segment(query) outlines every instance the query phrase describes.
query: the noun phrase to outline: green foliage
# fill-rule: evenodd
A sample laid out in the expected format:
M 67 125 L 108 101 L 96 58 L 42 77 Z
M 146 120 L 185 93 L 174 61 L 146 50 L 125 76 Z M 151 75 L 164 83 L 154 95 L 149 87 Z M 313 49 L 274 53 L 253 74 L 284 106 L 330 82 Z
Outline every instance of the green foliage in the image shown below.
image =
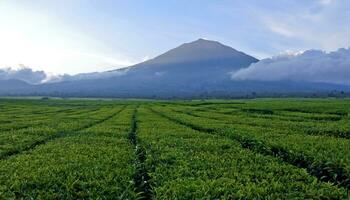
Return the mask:
M 259 116 L 242 114 L 237 111 L 236 115 L 219 113 L 218 109 L 205 111 L 196 109 L 192 109 L 192 111 L 187 108 L 172 106 L 164 107 L 164 106 L 155 110 L 160 114 L 178 123 L 199 131 L 221 135 L 240 142 L 241 146 L 265 155 L 271 155 L 279 158 L 286 162 L 298 167 L 307 169 L 309 173 L 317 177 L 323 181 L 328 181 L 346 188 L 350 189 L 350 155 L 350 141 L 346 139 L 336 138 L 340 135 L 329 134 L 334 137 L 316 136 L 326 134 L 320 133 L 311 136 L 309 132 L 310 122 L 306 127 L 305 122 L 293 122 L 270 118 L 267 121 L 264 113 Z M 344 117 L 341 122 L 331 120 L 327 122 L 328 128 L 334 133 L 340 130 L 349 131 L 349 120 L 346 114 L 340 114 Z M 324 108 L 314 109 L 311 105 L 305 113 L 311 113 L 323 115 L 330 112 L 333 114 L 332 109 L 338 109 L 336 104 L 340 102 L 336 101 L 334 105 L 322 101 Z M 259 102 L 258 107 L 271 102 Z M 316 101 L 310 103 L 319 106 L 320 102 Z M 256 106 L 245 104 L 244 107 L 252 106 L 254 110 Z M 316 127 L 320 124 L 315 122 L 311 124 Z M 284 105 L 280 104 L 279 109 L 284 109 Z M 348 107 L 344 107 L 345 112 Z M 292 113 L 296 110 L 292 108 Z M 236 117 L 240 115 L 240 120 Z M 291 106 L 286 104 L 287 108 Z M 270 105 L 264 105 L 268 108 Z M 275 102 L 276 104 L 281 102 Z
M 248 100 L 179 101 L 93 100 L 66 100 L 52 99 L 42 100 L 0 99 L 0 199 L 348 199 L 350 184 L 350 101 L 345 99 L 270 99 Z
M 143 146 L 148 147 L 147 152 L 147 165 L 151 172 L 151 184 L 153 187 L 154 199 L 200 199 L 204 197 L 206 199 L 293 199 L 298 198 L 303 199 L 342 198 L 346 197 L 345 191 L 328 183 L 323 183 L 310 175 L 304 170 L 284 162 L 272 156 L 267 156 L 255 153 L 242 147 L 239 143 L 226 137 L 223 137 L 217 134 L 209 134 L 200 130 L 193 130 L 193 127 L 187 127 L 185 122 L 182 124 L 172 121 L 168 118 L 149 111 L 149 109 L 140 109 L 139 116 L 139 136 Z
M 130 127 L 129 119 L 132 113 L 132 110 L 123 106 L 115 105 L 112 109 L 101 107 L 99 110 L 91 112 L 83 112 L 78 115 L 74 115 L 74 121 L 68 113 L 66 119 L 60 119 L 54 123 L 46 125 L 57 131 L 66 133 L 60 137 L 49 139 L 45 131 L 37 132 L 41 129 L 35 129 L 30 132 L 25 132 L 29 136 L 33 136 L 37 135 L 47 141 L 44 143 L 36 143 L 37 136 L 31 140 L 22 142 L 30 144 L 35 143 L 38 145 L 25 149 L 21 148 L 18 143 L 12 143 L 8 142 L 7 146 L 12 146 L 19 149 L 16 154 L 2 159 L 0 163 L 0 199 L 85 199 L 89 198 L 94 199 L 134 199 L 138 197 L 133 185 L 132 178 L 135 170 L 133 165 L 131 165 L 134 159 L 133 149 L 127 138 Z M 13 133 L 6 132 L 9 138 Z M 51 119 L 47 119 L 48 124 Z

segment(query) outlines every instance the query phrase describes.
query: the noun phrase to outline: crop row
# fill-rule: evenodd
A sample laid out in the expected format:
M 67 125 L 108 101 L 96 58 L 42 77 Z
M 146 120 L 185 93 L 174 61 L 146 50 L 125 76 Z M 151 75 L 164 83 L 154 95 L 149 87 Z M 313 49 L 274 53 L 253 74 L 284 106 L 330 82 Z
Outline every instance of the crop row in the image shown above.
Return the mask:
M 206 118 L 192 116 L 171 111 L 171 109 L 162 107 L 157 109 L 162 115 L 194 129 L 205 131 L 226 136 L 240 142 L 242 146 L 267 155 L 272 155 L 280 158 L 287 162 L 299 167 L 306 168 L 312 174 L 324 181 L 329 181 L 343 186 L 349 188 L 350 151 L 349 146 L 349 140 L 337 138 L 292 134 L 283 134 L 278 131 L 265 129 L 259 130 L 254 127 L 236 124 L 229 124 L 218 120 L 214 120 Z
M 343 100 L 285 100 L 268 100 L 244 101 L 240 102 L 234 101 L 229 101 L 224 104 L 220 103 L 208 102 L 195 104 L 189 103 L 179 106 L 179 104 L 162 104 L 165 105 L 178 105 L 172 107 L 184 111 L 188 114 L 199 117 L 204 117 L 221 120 L 224 119 L 227 123 L 242 124 L 261 128 L 273 129 L 285 132 L 289 134 L 293 133 L 315 135 L 324 135 L 342 138 L 350 138 L 350 132 L 349 101 Z
M 269 110 L 274 112 L 285 111 L 301 113 L 318 114 L 324 114 L 347 115 L 350 111 L 350 102 L 346 99 L 293 99 L 257 99 L 255 100 L 249 100 L 239 101 L 240 103 L 239 105 L 237 101 L 229 101 L 225 104 L 212 103 L 207 105 L 193 104 L 192 106 L 197 108 L 200 107 L 204 107 L 214 109 L 216 108 L 220 109 L 231 108 L 248 109 Z M 185 105 L 191 105 L 190 103 Z
M 68 110 L 64 109 L 61 109 L 57 110 L 53 111 L 55 112 L 45 113 L 44 109 L 41 114 L 29 114 L 18 113 L 14 116 L 8 115 L 5 117 L 0 118 L 1 128 L 0 126 L 0 131 L 2 132 L 7 131 L 11 131 L 20 130 L 32 127 L 42 126 L 47 124 L 52 123 L 52 121 L 64 120 L 66 118 L 73 118 L 74 116 L 79 117 L 84 113 L 85 113 L 89 112 L 93 114 L 93 112 L 97 111 L 99 109 L 84 109 L 71 111 L 70 109 Z
M 151 199 L 152 197 L 152 191 L 151 187 L 150 182 L 149 168 L 147 166 L 145 162 L 146 161 L 147 153 L 144 147 L 139 143 L 138 128 L 138 119 L 137 121 L 138 111 L 139 106 L 138 104 L 134 110 L 131 120 L 131 128 L 128 137 L 130 142 L 133 144 L 135 153 L 135 157 L 136 157 L 133 164 L 134 166 L 135 171 L 133 177 L 134 186 L 139 198 L 142 199 Z
M 61 118 L 57 117 L 53 118 L 48 118 L 42 126 L 38 126 L 30 127 L 25 129 L 0 132 L 0 159 L 19 153 L 23 151 L 32 149 L 36 146 L 57 138 L 62 137 L 72 132 L 81 130 L 102 122 L 114 116 L 120 108 L 114 109 L 108 109 L 102 108 L 96 111 L 90 112 L 82 112 L 75 116 L 66 116 Z
M 130 129 L 130 120 L 133 109 L 126 108 L 118 114 L 97 123 L 82 130 L 73 132 L 64 137 L 49 141 L 45 145 L 41 145 L 32 150 L 22 154 L 0 161 L 0 199 L 111 199 L 133 199 L 137 198 L 132 179 L 135 170 L 132 164 L 135 159 L 133 148 L 128 139 L 128 133 Z M 111 114 L 103 109 L 105 117 Z
M 243 113 L 239 111 L 235 112 L 226 112 L 221 109 L 211 110 L 199 109 L 188 109 L 188 107 L 173 107 L 174 110 L 186 113 L 197 117 L 201 117 L 219 120 L 223 120 L 226 122 L 230 123 L 246 125 L 263 128 L 273 129 L 278 130 L 282 132 L 302 134 L 317 135 L 325 135 L 342 138 L 350 138 L 350 117 L 345 117 L 338 121 L 327 121 L 329 122 L 321 121 L 308 121 L 304 119 L 296 120 L 291 117 L 286 116 L 282 118 L 280 117 L 275 117 L 272 115 L 267 116 L 263 114 L 249 114 Z
M 248 149 L 242 148 L 239 142 L 225 137 L 195 130 L 182 124 L 176 123 L 170 119 L 152 112 L 143 106 L 139 110 L 137 117 L 138 125 L 137 133 L 141 144 L 146 148 L 147 154 L 145 161 L 151 178 L 151 184 L 154 199 L 197 199 L 201 198 L 212 199 L 291 199 L 295 198 L 304 199 L 310 198 L 319 199 L 339 199 L 346 198 L 345 190 L 328 183 L 324 183 L 309 175 L 306 171 L 292 165 L 283 162 L 277 158 L 255 153 Z M 174 113 L 166 113 L 170 115 L 177 115 Z

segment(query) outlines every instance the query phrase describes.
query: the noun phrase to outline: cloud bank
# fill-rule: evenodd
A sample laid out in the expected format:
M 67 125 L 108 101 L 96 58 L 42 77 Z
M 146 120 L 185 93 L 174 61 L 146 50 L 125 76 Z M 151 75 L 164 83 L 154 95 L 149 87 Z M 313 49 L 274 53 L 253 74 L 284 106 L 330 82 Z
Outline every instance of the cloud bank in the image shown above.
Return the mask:
M 67 74 L 59 75 L 43 72 L 45 71 L 35 71 L 30 68 L 26 67 L 22 65 L 19 69 L 13 68 L 8 68 L 0 69 L 0 80 L 20 80 L 30 84 L 36 84 L 49 83 L 67 81 L 76 81 L 80 80 L 93 79 L 108 78 L 125 75 L 129 70 L 125 68 L 109 71 L 101 72 L 83 73 L 75 75 L 69 75 Z
M 346 49 L 343 48 L 336 51 L 328 53 L 318 50 L 309 50 L 302 53 L 292 54 L 289 53 L 271 58 L 265 59 L 251 65 L 247 68 L 232 73 L 232 80 L 248 80 L 271 81 L 278 81 L 285 80 L 298 81 L 319 82 L 350 85 L 350 48 Z
M 43 71 L 33 71 L 32 69 L 22 66 L 20 67 L 22 68 L 16 69 L 10 68 L 0 69 L 0 80 L 8 80 L 13 79 L 20 80 L 26 82 L 30 84 L 39 84 L 47 80 L 47 74 Z

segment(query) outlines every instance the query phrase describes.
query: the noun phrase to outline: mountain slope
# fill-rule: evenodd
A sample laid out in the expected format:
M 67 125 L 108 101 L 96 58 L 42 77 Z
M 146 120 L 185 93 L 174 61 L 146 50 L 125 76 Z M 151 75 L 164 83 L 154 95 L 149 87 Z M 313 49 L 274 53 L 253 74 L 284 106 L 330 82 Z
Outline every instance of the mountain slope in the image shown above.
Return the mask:
M 200 39 L 193 42 L 184 44 L 150 60 L 144 62 L 127 68 L 98 73 L 81 74 L 74 76 L 68 76 L 62 77 L 61 82 L 49 83 L 37 85 L 22 85 L 22 87 L 6 90 L 7 95 L 9 91 L 15 95 L 41 95 L 64 96 L 87 97 L 117 97 L 166 98 L 174 98 L 225 97 L 242 96 L 255 93 L 276 94 L 301 94 L 324 93 L 335 90 L 339 90 L 350 91 L 350 86 L 346 86 L 333 84 L 287 81 L 235 81 L 231 79 L 232 72 L 244 69 L 257 62 L 257 59 L 218 42 Z M 5 94 L 4 90 L 0 90 L 0 95 Z
M 184 44 L 163 54 L 145 62 L 136 65 L 131 69 L 148 74 L 152 73 L 159 76 L 166 75 L 172 76 L 175 75 L 180 79 L 179 75 L 189 78 L 208 78 L 213 77 L 217 80 L 220 78 L 228 78 L 228 73 L 247 67 L 252 63 L 259 61 L 257 59 L 251 56 L 247 55 L 232 48 L 224 45 L 218 42 L 200 39 L 193 42 Z
M 182 45 L 154 58 L 143 63 L 141 65 L 169 64 L 189 63 L 198 62 L 208 63 L 209 62 L 217 62 L 216 64 L 222 65 L 226 62 L 237 62 L 246 63 L 257 62 L 258 60 L 253 57 L 238 51 L 230 47 L 215 41 L 206 40 L 202 39 L 199 39 L 193 42 L 182 44 Z
M 217 42 L 200 39 L 193 42 L 184 44 L 163 54 L 152 59 L 125 69 L 123 75 L 109 76 L 107 75 L 118 72 L 118 70 L 108 72 L 104 72 L 104 77 L 96 79 L 70 79 L 70 81 L 41 85 L 38 90 L 43 93 L 49 94 L 53 92 L 65 93 L 71 95 L 80 93 L 85 95 L 112 96 L 145 96 L 149 97 L 154 96 L 181 96 L 185 94 L 197 93 L 211 88 L 219 83 L 226 82 L 230 82 L 230 72 L 238 70 L 249 66 L 250 64 L 258 61 L 257 59 Z
M 92 79 L 99 79 L 115 77 L 116 78 L 120 76 L 127 75 L 128 78 L 135 76 L 139 79 L 153 77 L 158 78 L 163 75 L 168 76 L 172 76 L 180 79 L 179 75 L 189 78 L 201 77 L 203 78 L 209 75 L 216 79 L 220 76 L 222 77 L 229 78 L 228 73 L 243 68 L 248 67 L 250 64 L 258 61 L 257 59 L 218 42 L 201 39 L 199 39 L 193 42 L 183 44 L 178 47 L 168 51 L 167 52 L 147 61 L 135 65 L 127 68 L 98 73 L 79 74 L 74 76 L 63 76 L 61 81 L 74 81 Z M 214 72 L 216 75 L 212 76 Z
M 14 79 L 9 79 L 7 80 L 0 80 L 0 94 L 3 95 L 14 95 L 28 93 L 26 92 L 32 91 L 32 90 L 34 86 L 31 85 L 23 81 Z

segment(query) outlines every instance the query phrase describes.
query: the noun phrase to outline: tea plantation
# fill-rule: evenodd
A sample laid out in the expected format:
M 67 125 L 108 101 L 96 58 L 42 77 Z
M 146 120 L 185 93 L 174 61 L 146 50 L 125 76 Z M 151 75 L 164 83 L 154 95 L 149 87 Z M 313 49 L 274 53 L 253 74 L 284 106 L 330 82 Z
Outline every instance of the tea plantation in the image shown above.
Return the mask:
M 177 101 L 60 99 L 0 99 L 0 199 L 350 199 L 350 99 L 274 99 Z

